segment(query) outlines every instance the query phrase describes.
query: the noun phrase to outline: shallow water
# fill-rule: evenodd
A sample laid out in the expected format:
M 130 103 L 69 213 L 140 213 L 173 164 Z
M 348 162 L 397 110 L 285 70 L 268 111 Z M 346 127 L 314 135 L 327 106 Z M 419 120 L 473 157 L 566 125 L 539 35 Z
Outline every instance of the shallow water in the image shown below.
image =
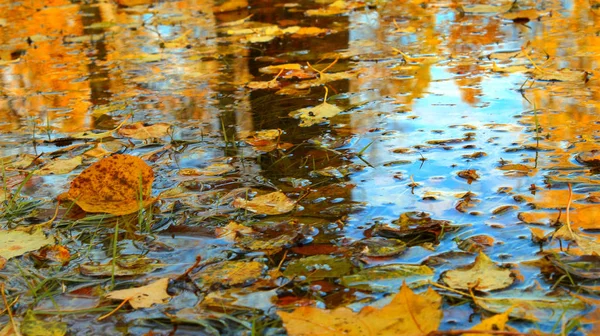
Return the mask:
M 2 1 L 0 13 L 0 155 L 35 154 L 46 160 L 80 155 L 93 141 L 70 139 L 76 132 L 113 130 L 131 113 L 130 122 L 173 124 L 173 133 L 158 139 L 137 140 L 115 137 L 111 151 L 143 156 L 155 170 L 155 195 L 186 182 L 197 186 L 187 190 L 193 196 L 161 200 L 153 237 L 174 249 L 147 254 L 170 265 L 152 275 L 170 276 L 183 273 L 196 257 L 263 258 L 273 267 L 282 258 L 242 252 L 234 245 L 214 238 L 214 228 L 225 225 L 229 219 L 252 222 L 260 220 L 217 199 L 233 189 L 248 187 L 264 191 L 282 190 L 303 207 L 272 221 L 296 220 L 309 228 L 298 245 L 323 244 L 349 247 L 352 242 L 365 238 L 376 223 L 390 224 L 408 211 L 427 212 L 434 219 L 447 220 L 460 228 L 426 244 L 413 243 L 403 255 L 382 259 L 366 258 L 368 264 L 421 263 L 431 256 L 459 250 L 458 241 L 477 235 L 487 235 L 495 241 L 482 249 L 493 260 L 521 273 L 511 289 L 517 291 L 539 286 L 542 293 L 550 290 L 557 278 L 547 279 L 539 268 L 521 263 L 539 259 L 540 246 L 531 240 L 530 224 L 523 222 L 521 212 L 551 212 L 534 226 L 550 234 L 553 215 L 568 205 L 567 181 L 573 183 L 575 210 L 597 203 L 599 181 L 594 167 L 577 162 L 576 155 L 598 148 L 598 10 L 587 1 L 518 1 L 510 12 L 522 13 L 514 19 L 500 11 L 488 13 L 461 12 L 461 3 L 453 1 L 372 1 L 366 7 L 323 18 L 306 15 L 306 10 L 325 6 L 309 1 L 250 1 L 249 7 L 221 14 L 211 1 L 169 1 L 130 7 L 101 2 L 55 1 Z M 47 200 L 46 209 L 54 208 L 50 201 L 67 189 L 71 178 L 96 158 L 86 158 L 83 166 L 69 174 L 35 177 L 22 191 L 29 198 Z M 266 42 L 253 42 L 257 34 L 231 34 L 249 23 L 226 26 L 241 19 L 284 27 L 298 26 L 330 29 L 317 37 L 282 34 Z M 281 91 L 247 88 L 250 81 L 269 81 L 277 75 L 260 73 L 260 67 L 297 62 L 305 69 L 295 77 L 279 80 Z M 308 128 L 288 113 L 322 103 L 327 93 L 327 101 L 344 111 Z M 447 301 L 441 329 L 467 329 L 480 320 L 467 317 L 478 310 L 467 304 L 453 306 Z M 279 142 L 291 144 L 289 148 L 264 152 L 243 141 L 248 133 L 268 129 L 282 129 Z M 532 80 L 534 65 L 551 72 L 564 68 L 588 72 L 585 80 L 554 81 Z M 180 168 L 200 168 L 227 162 L 236 169 L 214 180 L 180 176 Z M 380 291 L 355 292 L 339 299 L 339 289 L 321 297 L 323 307 L 332 308 L 364 298 L 382 298 Z M 148 331 L 129 318 L 119 324 L 110 319 L 95 326 L 117 335 L 129 325 L 135 335 Z M 471 263 L 476 254 L 448 258 L 446 263 L 434 266 L 434 282 L 444 271 Z M 105 241 L 84 260 L 105 261 L 112 256 L 109 232 L 100 232 Z M 321 69 L 338 59 L 315 86 L 303 88 L 300 75 L 316 76 L 305 64 Z M 538 323 L 512 322 L 520 331 L 539 328 L 549 333 L 560 318 Z M 136 254 L 148 252 L 126 236 L 120 243 L 120 253 Z M 55 154 L 61 137 L 70 145 L 82 144 L 65 153 Z M 466 192 L 473 193 L 467 209 L 461 212 L 456 207 Z M 72 330 L 80 330 L 81 316 L 65 318 Z M 464 170 L 475 170 L 479 177 L 473 181 L 457 176 Z M 347 72 L 349 78 L 326 82 L 327 74 Z M 290 185 L 285 178 L 307 179 L 305 188 Z M 522 65 L 526 70 L 505 73 L 495 68 Z M 560 289 L 579 291 L 576 286 L 557 282 Z M 593 239 L 599 226 L 583 226 Z M 46 303 L 27 307 L 44 311 L 52 306 Z M 8 277 L 16 266 L 8 264 L 1 274 Z M 193 301 L 180 300 L 173 306 L 186 307 Z M 594 325 L 585 325 L 580 331 L 589 332 Z M 288 261 L 302 255 L 290 252 Z M 399 288 L 402 278 L 390 288 Z

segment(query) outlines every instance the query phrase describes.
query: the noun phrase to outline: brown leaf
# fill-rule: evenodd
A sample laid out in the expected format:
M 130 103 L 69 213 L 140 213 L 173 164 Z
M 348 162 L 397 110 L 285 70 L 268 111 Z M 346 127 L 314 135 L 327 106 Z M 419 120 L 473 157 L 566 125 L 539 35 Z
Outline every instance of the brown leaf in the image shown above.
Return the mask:
M 291 200 L 281 191 L 275 192 L 255 197 L 255 198 L 249 201 L 238 197 L 233 203 L 236 208 L 242 208 L 259 214 L 276 215 L 286 213 L 292 211 L 297 203 Z

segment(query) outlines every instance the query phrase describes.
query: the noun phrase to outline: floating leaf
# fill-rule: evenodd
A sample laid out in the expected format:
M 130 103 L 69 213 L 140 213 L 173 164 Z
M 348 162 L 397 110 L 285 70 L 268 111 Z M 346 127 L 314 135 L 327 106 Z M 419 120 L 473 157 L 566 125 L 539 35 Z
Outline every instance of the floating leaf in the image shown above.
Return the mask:
M 124 125 L 116 132 L 123 136 L 131 138 L 140 140 L 144 140 L 164 137 L 169 134 L 172 127 L 170 124 L 164 123 L 159 123 L 151 125 L 145 125 L 141 122 L 137 122 L 132 124 Z
M 296 259 L 290 262 L 283 273 L 286 276 L 291 278 L 295 276 L 302 275 L 306 276 L 309 280 L 316 280 L 326 278 L 338 278 L 350 273 L 355 269 L 352 263 L 349 259 L 328 255 L 316 255 L 298 259 Z
M 587 81 L 589 75 L 586 71 L 580 70 L 563 69 L 557 70 L 545 70 L 541 71 L 537 69 L 533 71 L 533 77 L 538 80 L 547 81 L 555 81 L 568 82 L 583 83 Z
M 235 167 L 229 164 L 223 163 L 216 163 L 201 169 L 189 168 L 185 168 L 180 170 L 180 174 L 186 176 L 216 176 L 226 174 L 230 172 L 235 171 Z
M 62 174 L 66 174 L 70 172 L 82 164 L 82 156 L 77 156 L 69 159 L 58 159 L 51 162 L 47 164 L 38 170 L 34 171 L 34 175 L 48 175 L 53 174 L 57 175 Z
M 118 215 L 124 215 L 136 212 L 155 201 L 150 197 L 154 175 L 152 169 L 142 160 L 134 156 L 118 154 L 102 159 L 86 169 L 72 181 L 69 191 L 61 196 L 61 198 L 71 200 L 87 212 L 100 212 Z
M 389 304 L 381 308 L 377 308 L 369 306 L 363 308 L 360 312 L 356 313 L 349 309 L 344 307 L 333 310 L 326 310 L 310 307 L 301 307 L 290 313 L 284 312 L 278 312 L 286 330 L 290 336 L 331 335 L 361 336 L 366 335 L 390 336 L 395 335 L 426 335 L 430 332 L 437 330 L 442 318 L 442 312 L 440 308 L 442 299 L 436 292 L 430 289 L 422 294 L 415 294 L 404 284 L 399 293 L 395 295 Z
M 462 12 L 472 14 L 489 14 L 504 13 L 510 10 L 513 5 L 512 1 L 504 4 L 498 5 L 479 4 L 467 5 L 461 5 L 456 9 Z
M 236 237 L 241 234 L 244 235 L 250 234 L 254 232 L 253 228 L 240 224 L 239 224 L 234 221 L 230 221 L 225 227 L 215 229 L 216 238 L 220 238 L 231 242 L 235 241 Z
M 44 246 L 54 244 L 54 237 L 46 237 L 46 236 L 40 228 L 31 234 L 20 230 L 12 230 L 10 231 L 0 230 L 0 257 L 1 257 L 7 260 L 31 251 L 35 251 Z
M 454 289 L 467 290 L 472 289 L 480 291 L 491 291 L 505 288 L 513 284 L 515 279 L 510 270 L 498 267 L 489 257 L 481 251 L 473 264 L 461 269 L 445 271 L 440 278 L 449 286 Z
M 324 102 L 323 103 L 313 107 L 308 108 L 304 108 L 291 112 L 289 115 L 295 118 L 301 118 L 300 127 L 308 127 L 325 121 L 330 118 L 335 116 L 344 110 L 330 103 Z
M 283 214 L 292 211 L 296 205 L 296 203 L 290 199 L 281 191 L 270 193 L 256 197 L 249 201 L 238 197 L 232 204 L 237 208 L 241 208 L 253 212 L 261 214 L 274 215 Z
M 473 331 L 501 331 L 505 330 L 505 326 L 509 319 L 509 313 L 513 310 L 510 307 L 506 312 L 492 316 L 483 320 L 478 324 L 470 329 Z M 462 336 L 491 336 L 490 334 L 480 333 L 466 333 Z
M 20 332 L 25 336 L 64 336 L 67 332 L 67 323 L 63 322 L 38 319 L 32 311 L 28 311 L 25 316 L 22 322 L 21 321 Z
M 105 298 L 119 300 L 127 300 L 134 309 L 145 308 L 151 307 L 152 305 L 165 303 L 171 296 L 167 293 L 167 289 L 169 282 L 169 278 L 162 278 L 145 286 L 127 289 L 113 291 L 107 294 Z
M 257 279 L 262 276 L 266 266 L 262 263 L 254 261 L 225 261 L 209 265 L 203 268 L 192 277 L 202 286 L 209 287 L 216 283 L 224 286 L 231 286 L 243 284 Z

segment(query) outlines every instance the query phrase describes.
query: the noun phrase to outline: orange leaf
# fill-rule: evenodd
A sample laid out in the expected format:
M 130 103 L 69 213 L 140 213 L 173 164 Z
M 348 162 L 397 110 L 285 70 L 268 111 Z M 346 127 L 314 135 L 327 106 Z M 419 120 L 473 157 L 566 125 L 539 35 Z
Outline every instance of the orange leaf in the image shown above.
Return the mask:
M 442 312 L 440 308 L 442 299 L 440 295 L 431 289 L 422 294 L 416 294 L 404 284 L 399 292 L 388 305 L 381 308 L 377 308 L 370 306 L 364 307 L 360 312 L 356 313 L 349 309 L 344 307 L 333 310 L 324 310 L 312 307 L 301 307 L 290 313 L 284 312 L 278 312 L 289 335 L 294 336 L 307 335 L 344 335 L 348 336 L 377 335 L 383 336 L 390 335 L 425 335 L 438 329 L 442 316 Z
M 102 159 L 85 170 L 71 182 L 70 190 L 61 197 L 73 201 L 85 211 L 90 212 L 110 213 L 116 215 L 124 215 L 136 212 L 140 209 L 140 204 L 143 208 L 154 201 L 151 197 L 151 189 L 154 176 L 152 169 L 141 159 L 130 155 L 124 155 L 118 154 Z M 140 193 L 143 197 L 140 203 Z

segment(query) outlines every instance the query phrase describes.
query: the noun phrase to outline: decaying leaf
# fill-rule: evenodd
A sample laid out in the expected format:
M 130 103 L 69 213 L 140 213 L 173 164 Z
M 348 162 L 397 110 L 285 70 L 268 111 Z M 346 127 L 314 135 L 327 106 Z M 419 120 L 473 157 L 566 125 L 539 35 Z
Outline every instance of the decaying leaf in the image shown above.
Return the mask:
M 330 255 L 316 255 L 293 260 L 287 265 L 285 270 L 283 273 L 285 276 L 292 277 L 300 275 L 306 276 L 309 280 L 316 280 L 326 278 L 338 278 L 351 273 L 354 269 L 354 266 L 349 259 Z
M 169 282 L 169 278 L 162 278 L 151 283 L 145 286 L 113 291 L 107 294 L 105 298 L 119 300 L 127 300 L 134 309 L 145 308 L 151 307 L 152 305 L 165 303 L 171 296 L 167 293 L 167 289 Z
M 69 191 L 61 196 L 61 198 L 71 200 L 87 212 L 101 212 L 117 215 L 124 215 L 136 212 L 155 201 L 151 197 L 151 190 L 154 177 L 152 169 L 142 160 L 136 157 L 129 155 L 118 154 L 102 159 L 86 169 L 72 181 Z
M 25 316 L 20 326 L 20 332 L 25 336 L 64 336 L 67 332 L 67 323 L 58 321 L 51 321 L 46 318 L 42 319 L 38 319 L 32 311 L 28 311 Z
M 447 285 L 455 289 L 466 290 L 472 289 L 480 291 L 491 291 L 505 288 L 511 285 L 516 280 L 510 270 L 498 267 L 489 257 L 482 252 L 480 252 L 474 263 L 462 269 L 450 270 L 442 274 L 441 278 Z
M 20 230 L 12 230 L 8 231 L 4 230 L 0 230 L 0 257 L 1 257 L 7 260 L 31 251 L 37 250 L 44 246 L 54 244 L 54 237 L 46 237 L 42 230 L 38 229 L 31 234 Z
M 434 275 L 434 271 L 430 267 L 423 265 L 397 264 L 389 264 L 387 265 L 382 265 L 366 268 L 355 274 L 343 276 L 342 279 L 342 285 L 349 287 L 358 287 L 362 288 L 379 287 L 381 280 L 388 282 L 392 281 L 397 283 L 398 288 L 401 282 L 410 282 L 421 279 L 430 278 Z
M 112 260 L 102 264 L 90 262 L 82 264 L 79 267 L 81 274 L 89 276 L 99 277 L 126 276 L 147 274 L 158 268 L 162 267 L 158 260 L 149 258 L 132 255 L 133 256 L 123 256 L 117 259 L 113 264 Z
M 77 156 L 69 159 L 58 159 L 51 162 L 47 164 L 38 170 L 34 171 L 34 175 L 48 175 L 52 174 L 57 175 L 62 174 L 66 174 L 70 172 L 82 164 L 82 156 Z
M 122 126 L 117 132 L 119 134 L 123 136 L 131 138 L 140 140 L 144 140 L 164 137 L 169 134 L 172 127 L 169 123 L 158 123 L 151 125 L 145 125 L 141 122 L 137 122 L 132 124 Z
M 215 229 L 215 233 L 217 237 L 225 240 L 233 242 L 239 234 L 250 234 L 254 232 L 253 228 L 240 224 L 239 224 L 234 221 L 230 221 L 225 227 Z
M 209 265 L 203 268 L 192 277 L 202 286 L 206 286 L 207 288 L 215 284 L 219 284 L 223 286 L 233 286 L 242 284 L 259 279 L 265 270 L 265 265 L 262 263 L 254 261 L 225 261 Z
M 296 203 L 290 199 L 281 191 L 277 191 L 256 197 L 249 201 L 242 198 L 237 198 L 232 204 L 237 208 L 241 208 L 256 213 L 261 214 L 274 215 L 283 214 L 292 211 L 296 205 Z
M 553 81 L 568 82 L 583 83 L 587 81 L 589 75 L 586 71 L 580 70 L 565 69 L 555 70 L 545 70 L 541 71 L 536 69 L 532 74 L 535 79 L 545 81 Z
M 230 172 L 235 171 L 235 167 L 229 164 L 225 163 L 216 163 L 206 167 L 202 169 L 190 168 L 184 168 L 180 170 L 180 174 L 184 176 L 216 176 L 226 174 Z
M 425 335 L 432 331 L 437 330 L 442 318 L 442 312 L 440 308 L 442 299 L 436 292 L 430 289 L 422 294 L 415 294 L 405 284 L 388 305 L 381 308 L 376 308 L 368 306 L 356 313 L 349 309 L 344 307 L 333 310 L 326 310 L 310 307 L 301 307 L 290 313 L 286 312 L 278 312 L 289 335 L 294 336 L 333 335 L 361 336 L 368 335 L 390 336 L 395 335 Z
M 532 295 L 519 292 L 508 296 L 489 298 L 491 299 L 474 297 L 475 304 L 488 311 L 500 314 L 508 311 L 509 316 L 511 317 L 533 321 L 554 321 L 563 319 L 567 319 L 580 313 L 586 308 L 585 303 L 575 297 L 569 296 L 554 296 Z

